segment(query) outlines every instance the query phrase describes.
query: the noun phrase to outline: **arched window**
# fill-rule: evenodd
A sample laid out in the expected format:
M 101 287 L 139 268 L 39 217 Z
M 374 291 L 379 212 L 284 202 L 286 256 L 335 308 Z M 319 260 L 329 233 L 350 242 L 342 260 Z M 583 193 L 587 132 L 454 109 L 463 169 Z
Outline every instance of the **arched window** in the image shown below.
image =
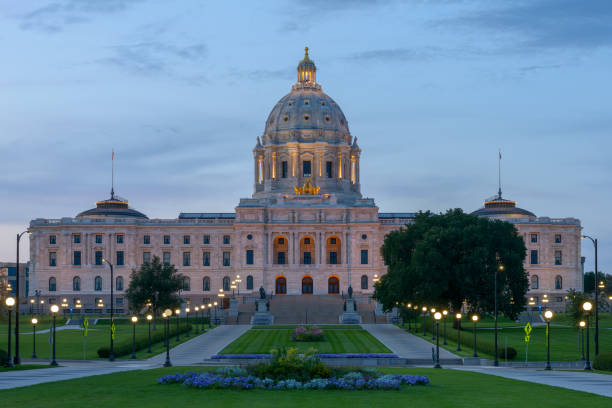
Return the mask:
M 253 277 L 250 275 L 247 276 L 246 285 L 246 289 L 248 290 L 252 290 L 254 285 L 253 282 Z
M 531 278 L 531 289 L 539 289 L 539 279 L 538 275 L 532 275 Z
M 190 278 L 188 277 L 183 277 L 183 291 L 190 291 Z
M 339 279 L 335 276 L 331 276 L 328 280 L 328 294 L 339 294 Z
M 203 280 L 203 291 L 210 291 L 210 278 L 208 277 L 204 277 Z
M 226 277 L 223 278 L 223 290 L 225 291 L 229 291 L 230 289 L 230 278 L 226 276 Z
M 308 276 L 304 276 L 302 280 L 302 294 L 313 294 L 313 281 L 312 277 Z
M 54 277 L 50 277 L 48 283 L 49 291 L 52 292 L 56 291 L 56 278 Z
M 326 249 L 327 257 L 327 264 L 341 264 L 341 239 L 335 236 L 332 236 L 327 239 L 327 245 Z
M 278 294 L 286 294 L 287 292 L 287 282 L 285 277 L 281 276 L 280 276 L 276 278 L 275 285 L 275 293 Z
M 273 264 L 282 265 L 287 264 L 288 245 L 288 241 L 286 237 L 282 236 L 279 236 L 274 239 L 273 248 Z
M 116 290 L 119 291 L 123 291 L 124 281 L 123 282 L 123 277 L 119 276 L 116 279 Z
M 368 288 L 368 279 L 367 275 L 362 275 L 361 280 L 361 289 L 363 290 L 367 290 Z
M 307 265 L 314 263 L 314 257 L 315 251 L 314 238 L 310 236 L 304 236 L 300 241 L 300 263 Z
M 555 289 L 557 289 L 558 290 L 563 288 L 562 281 L 562 277 L 559 275 L 558 274 L 555 278 Z
M 73 291 L 80 291 L 81 289 L 81 282 L 80 277 L 77 276 L 73 278 Z
M 96 276 L 94 282 L 94 290 L 97 291 L 102 291 L 102 279 L 100 276 Z M 80 280 L 78 281 L 80 282 Z M 79 284 L 80 287 L 80 283 Z

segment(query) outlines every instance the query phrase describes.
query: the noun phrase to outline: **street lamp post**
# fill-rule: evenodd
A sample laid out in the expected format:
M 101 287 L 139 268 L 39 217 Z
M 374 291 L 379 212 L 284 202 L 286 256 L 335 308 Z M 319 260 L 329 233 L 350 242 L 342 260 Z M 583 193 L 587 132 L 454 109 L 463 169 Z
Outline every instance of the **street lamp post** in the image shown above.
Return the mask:
M 131 359 L 136 359 L 135 348 L 135 341 L 136 329 L 136 325 L 138 321 L 138 317 L 136 316 L 132 316 L 131 319 L 131 321 L 133 325 L 133 333 L 132 350 Z
M 169 335 L 170 321 L 170 317 L 172 313 L 172 309 L 166 309 L 162 314 L 162 316 L 165 320 L 165 327 L 166 331 L 165 335 L 166 345 L 166 359 L 164 364 L 163 365 L 164 367 L 168 367 L 172 366 L 171 361 L 170 363 L 169 344 Z
M 595 318 L 595 330 L 594 334 L 595 356 L 599 355 L 599 330 L 598 307 L 598 246 L 598 242 L 597 238 L 593 238 L 587 235 L 583 235 L 582 238 L 586 238 L 590 239 L 594 246 L 594 275 L 594 290 L 595 298 L 594 296 Z
M 553 316 L 553 312 L 549 310 L 547 310 L 544 314 L 545 320 L 546 318 L 547 328 L 546 336 L 547 350 L 547 360 L 545 368 L 545 370 L 551 370 L 550 359 L 550 323 Z
M 52 312 L 53 318 L 53 325 L 52 346 L 52 362 L 49 364 L 52 366 L 57 366 L 58 364 L 56 361 L 56 316 L 59 310 L 58 306 L 54 304 L 54 305 L 51 306 L 50 311 Z
M 11 334 L 12 314 L 12 309 L 16 302 L 14 298 L 10 296 L 6 298 L 5 303 L 7 307 L 8 311 L 8 355 L 7 353 L 8 361 L 7 366 L 10 368 L 14 367 L 14 360 L 12 355 L 11 346 L 11 340 L 12 332 Z M 17 318 L 18 321 L 18 315 Z
M 34 317 L 31 319 L 31 323 L 33 328 L 33 349 L 32 358 L 35 359 L 37 358 L 36 351 L 36 326 L 38 323 L 38 319 Z
M 436 330 L 436 361 L 434 367 L 435 368 L 441 368 L 439 357 L 439 322 L 443 315 L 439 312 L 434 312 L 434 317 L 436 325 L 435 332 Z
M 199 306 L 195 306 L 194 308 L 195 312 L 195 331 L 196 335 L 199 334 L 199 327 L 198 323 L 199 317 Z
M 177 332 L 176 341 L 179 342 L 180 340 L 180 336 L 179 331 L 180 325 L 179 327 L 181 309 L 177 308 L 175 311 L 176 319 L 176 328 Z
M 200 306 L 200 330 L 203 334 L 205 332 L 204 315 L 204 311 L 206 306 L 207 305 L 203 304 L 201 305 Z
M 498 270 L 503 272 L 504 266 L 500 264 L 495 270 L 494 277 L 494 366 L 499 366 L 498 355 L 498 307 L 497 274 Z
M 455 316 L 457 320 L 457 351 L 461 351 L 461 323 L 462 315 L 461 313 L 457 313 Z
M 584 321 L 580 321 L 579 324 L 579 348 L 581 355 L 581 360 L 585 361 L 584 346 L 584 328 L 586 324 L 586 322 Z
M 435 340 L 435 335 L 434 324 L 434 316 L 436 312 L 436 310 L 435 308 L 431 308 L 430 310 L 430 314 L 432 318 L 432 341 Z
M 592 311 L 592 306 L 591 302 L 585 301 L 582 306 L 584 311 L 585 311 L 586 317 L 586 325 L 585 323 L 586 329 L 586 360 L 584 370 L 590 371 L 591 369 L 590 357 L 589 336 L 589 316 L 591 309 Z
M 476 330 L 477 322 L 479 318 L 479 316 L 475 314 L 475 315 L 472 316 L 473 326 L 473 357 L 478 357 L 477 352 L 477 339 Z
M 443 316 L 443 328 L 444 336 L 443 345 L 447 345 L 446 325 L 446 320 L 448 313 L 448 311 L 447 310 L 443 310 L 442 314 Z
M 20 293 L 20 268 L 19 263 L 20 253 L 19 255 L 20 241 L 21 237 L 26 233 L 31 233 L 27 230 L 17 234 L 16 245 L 16 268 L 15 303 L 15 317 L 16 315 L 15 324 L 15 349 L 14 364 L 20 364 L 21 362 L 19 352 L 19 315 Z
M 110 311 L 111 325 L 110 336 L 110 344 L 109 361 L 115 361 L 114 350 L 114 333 L 115 329 L 114 318 L 114 294 L 113 290 L 114 286 L 114 266 L 111 262 L 104 258 L 103 257 L 102 261 L 108 264 L 110 268 L 111 279 L 110 282 Z
M 147 314 L 146 318 L 148 323 L 148 353 L 152 353 L 151 346 L 151 322 L 153 318 L 154 317 L 150 314 Z
M 208 305 L 208 313 L 209 325 L 209 329 L 212 328 L 211 315 L 211 311 L 212 305 L 210 302 Z
M 189 316 L 190 308 L 188 307 L 185 308 L 186 320 L 186 324 L 188 328 L 189 326 Z M 189 328 L 186 332 L 185 337 L 189 337 Z
M 426 316 L 427 310 L 428 310 L 426 306 L 424 306 L 422 307 L 423 317 L 423 336 L 426 337 Z
M 242 280 L 241 281 L 240 275 L 237 275 L 235 280 L 237 288 L 237 293 L 239 297 L 240 295 L 240 284 Z
M 214 318 L 216 325 L 218 321 L 217 319 L 218 303 L 219 302 L 215 301 L 214 302 L 213 304 L 215 308 L 214 311 Z

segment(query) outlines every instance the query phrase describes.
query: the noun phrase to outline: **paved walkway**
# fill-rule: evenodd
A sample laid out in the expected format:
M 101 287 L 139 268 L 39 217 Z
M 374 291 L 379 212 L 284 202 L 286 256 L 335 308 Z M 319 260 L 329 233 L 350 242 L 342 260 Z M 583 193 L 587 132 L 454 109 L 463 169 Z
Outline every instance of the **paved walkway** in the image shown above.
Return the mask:
M 4 389 L 20 387 L 42 383 L 79 378 L 88 376 L 99 375 L 132 370 L 158 368 L 165 362 L 165 352 L 145 360 L 118 360 L 114 362 L 99 360 L 57 360 L 61 367 L 53 368 L 0 372 L 0 389 Z M 215 328 L 175 347 L 170 350 L 170 358 L 173 365 L 192 365 L 201 363 L 220 350 L 226 345 L 233 341 L 249 329 L 250 325 L 239 325 L 229 326 L 223 325 Z M 37 363 L 47 363 L 45 359 L 39 359 Z
M 362 327 L 375 337 L 391 350 L 395 354 L 399 357 L 424 363 L 432 361 L 432 344 L 422 338 L 407 332 L 392 324 L 362 324 Z M 462 358 L 440 347 L 440 360 L 452 360 L 456 363 Z
M 451 367 L 456 370 L 477 372 L 492 375 L 513 379 L 559 387 L 596 394 L 609 397 L 612 397 L 612 375 L 591 373 L 582 371 L 546 371 L 542 369 L 523 368 L 489 367 L 473 367 L 466 366 L 462 367 Z

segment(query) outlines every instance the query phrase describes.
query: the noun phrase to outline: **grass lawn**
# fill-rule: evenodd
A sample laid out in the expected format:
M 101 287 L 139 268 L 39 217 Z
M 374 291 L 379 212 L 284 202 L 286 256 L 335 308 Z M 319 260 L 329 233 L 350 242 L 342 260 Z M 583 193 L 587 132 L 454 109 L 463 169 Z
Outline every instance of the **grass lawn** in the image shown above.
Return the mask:
M 365 330 L 359 326 L 319 326 L 324 332 L 324 340 L 317 342 L 295 342 L 290 340 L 290 335 L 296 326 L 267 326 L 263 328 L 252 328 L 222 350 L 219 354 L 253 354 L 268 353 L 272 349 L 276 349 L 280 347 L 296 347 L 301 351 L 305 351 L 312 347 L 316 349 L 321 353 L 390 353 L 392 352 Z
M 0 372 L 14 371 L 29 370 L 44 368 L 54 368 L 48 364 L 21 364 L 12 368 L 4 367 L 0 367 Z
M 155 380 L 164 374 L 190 371 L 193 367 L 173 367 L 161 369 L 132 371 L 38 385 L 17 389 L 0 391 L 0 398 L 5 406 L 59 408 L 80 408 L 85 405 L 116 408 L 145 407 L 151 408 L 177 406 L 234 407 L 266 408 L 273 407 L 349 407 L 353 408 L 366 407 L 443 407 L 461 408 L 514 407 L 519 406 L 523 408 L 548 406 L 573 408 L 583 406 L 591 408 L 609 407 L 612 399 L 591 394 L 470 372 L 418 368 L 402 369 L 385 369 L 386 372 L 426 375 L 432 380 L 429 386 L 407 387 L 399 391 L 317 391 L 313 390 L 291 391 L 249 390 L 207 390 L 185 389 L 180 385 L 158 385 Z

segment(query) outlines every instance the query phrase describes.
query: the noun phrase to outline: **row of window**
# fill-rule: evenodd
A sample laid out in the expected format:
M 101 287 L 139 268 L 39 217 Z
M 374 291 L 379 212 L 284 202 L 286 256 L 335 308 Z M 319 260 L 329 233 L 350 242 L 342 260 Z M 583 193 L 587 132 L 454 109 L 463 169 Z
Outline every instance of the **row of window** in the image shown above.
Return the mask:
M 81 244 L 81 234 L 72 234 L 72 242 L 76 244 Z M 116 244 L 124 244 L 124 234 L 116 234 Z M 57 245 L 57 235 L 49 235 L 49 245 Z M 171 245 L 171 235 L 163 235 L 163 245 Z M 191 245 L 191 235 L 183 235 L 183 245 Z M 95 234 L 95 244 L 103 244 L 103 235 L 99 234 Z M 151 242 L 151 235 L 143 235 L 143 244 L 148 246 Z M 230 235 L 223 235 L 223 245 L 230 245 L 231 240 Z M 210 244 L 210 235 L 204 235 L 202 241 L 204 245 Z
M 539 251 L 537 250 L 531 250 L 530 253 L 530 263 L 531 265 L 535 265 L 539 264 Z M 561 265 L 563 264 L 563 260 L 562 251 L 560 250 L 555 250 L 554 253 L 554 264 L 557 265 Z
M 81 278 L 77 276 L 73 277 L 72 286 L 72 291 L 81 291 Z M 55 277 L 50 277 L 48 281 L 48 290 L 51 292 L 55 292 L 57 289 L 57 283 Z M 124 287 L 124 282 L 123 277 L 120 276 L 115 279 L 115 290 L 119 291 L 123 291 Z M 94 279 L 94 291 L 102 291 L 102 284 L 103 282 L 101 276 L 96 276 Z
M 275 294 L 287 294 L 287 280 L 285 276 L 280 276 L 275 279 Z M 312 276 L 304 276 L 302 279 L 302 287 L 301 294 L 313 294 L 314 283 Z M 340 283 L 338 277 L 334 276 L 330 276 L 328 279 L 328 294 L 339 294 L 340 290 Z M 367 275 L 362 275 L 360 281 L 362 290 L 368 290 L 368 279 Z
M 206 292 L 211 291 L 211 279 L 207 276 L 202 279 L 202 290 Z M 222 278 L 222 287 L 224 291 L 229 291 L 231 288 L 231 282 L 230 277 L 226 276 Z M 185 277 L 183 283 L 183 291 L 191 291 L 191 281 L 189 277 Z M 246 279 L 246 290 L 253 290 L 254 285 L 252 276 L 248 275 Z
M 312 161 L 303 161 L 302 163 L 303 177 L 312 177 Z M 326 168 L 325 175 L 328 178 L 333 178 L 333 161 L 326 161 L 325 170 Z M 281 161 L 281 178 L 288 178 L 288 161 Z
M 530 285 L 531 289 L 539 289 L 539 279 L 538 275 L 531 275 L 531 280 Z M 554 288 L 558 290 L 563 289 L 563 280 L 561 276 L 557 275 L 554 280 Z
M 530 236 L 530 242 L 533 243 L 538 243 L 539 241 L 539 234 L 537 233 L 531 233 Z M 554 243 L 557 244 L 561 244 L 562 242 L 562 235 L 560 234 L 555 234 L 554 237 Z

